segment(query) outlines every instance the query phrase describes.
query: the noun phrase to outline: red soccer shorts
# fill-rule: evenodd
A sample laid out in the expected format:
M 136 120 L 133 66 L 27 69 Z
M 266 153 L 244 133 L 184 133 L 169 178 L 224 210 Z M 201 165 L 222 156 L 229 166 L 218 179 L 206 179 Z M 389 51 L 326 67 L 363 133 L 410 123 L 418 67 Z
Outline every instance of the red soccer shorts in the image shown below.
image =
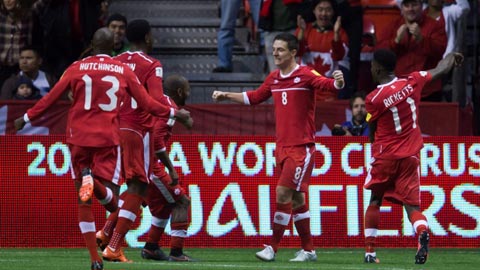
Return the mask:
M 69 144 L 73 170 L 73 175 L 76 180 L 82 182 L 81 171 L 85 168 L 90 168 L 95 178 L 104 181 L 110 181 L 115 184 L 119 184 L 121 168 L 120 146 L 100 147 L 85 147 Z
M 169 174 L 164 171 L 160 173 L 159 172 L 158 168 L 153 170 L 157 172 L 154 177 L 152 174 L 150 181 L 149 186 L 147 190 L 147 194 L 146 201 L 151 210 L 153 214 L 158 212 L 166 206 L 168 206 L 180 200 L 180 198 L 186 194 L 184 189 L 180 185 L 170 186 L 171 180 Z M 154 167 L 159 166 L 158 164 L 155 164 Z
M 120 133 L 122 156 L 122 162 L 123 176 L 128 181 L 129 179 L 136 178 L 141 181 L 147 183 L 149 182 L 147 175 L 150 171 L 150 160 L 151 154 L 149 133 L 143 134 L 141 132 L 131 129 L 125 129 L 120 129 Z
M 278 168 L 280 176 L 277 185 L 287 187 L 294 190 L 302 192 L 307 192 L 310 179 L 313 168 L 315 148 L 315 144 L 309 144 L 306 145 L 278 147 L 275 152 L 277 168 Z
M 419 159 L 416 155 L 397 160 L 378 159 L 373 161 L 372 166 L 366 178 L 364 188 L 371 190 L 375 194 L 384 195 L 384 198 L 394 203 L 416 206 L 420 205 Z

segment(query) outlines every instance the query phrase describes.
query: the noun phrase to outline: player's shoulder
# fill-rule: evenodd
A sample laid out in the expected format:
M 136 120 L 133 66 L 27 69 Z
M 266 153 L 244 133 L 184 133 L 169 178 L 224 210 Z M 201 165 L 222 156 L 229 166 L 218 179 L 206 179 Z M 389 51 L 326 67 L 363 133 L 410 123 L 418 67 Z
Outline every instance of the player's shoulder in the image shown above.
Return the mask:
M 152 64 L 156 62 L 160 62 L 158 60 L 152 57 L 141 51 L 126 51 L 116 56 L 117 59 L 121 59 L 123 61 L 130 61 L 143 62 L 146 64 Z
M 314 69 L 308 66 L 300 66 L 297 71 L 296 74 L 312 78 L 319 77 L 325 77 L 322 75 Z

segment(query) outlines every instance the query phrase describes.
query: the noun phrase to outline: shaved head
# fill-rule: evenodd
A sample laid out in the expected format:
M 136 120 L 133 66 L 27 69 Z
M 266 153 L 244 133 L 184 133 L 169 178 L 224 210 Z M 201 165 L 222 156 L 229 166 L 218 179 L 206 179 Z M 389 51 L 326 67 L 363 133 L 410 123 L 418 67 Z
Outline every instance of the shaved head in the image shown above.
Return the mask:
M 165 92 L 168 96 L 172 98 L 177 105 L 181 106 L 185 105 L 185 102 L 188 98 L 190 94 L 190 86 L 188 80 L 184 77 L 180 75 L 176 74 L 174 74 L 167 77 L 164 82 L 164 88 Z
M 94 55 L 99 54 L 108 54 L 110 55 L 113 49 L 114 45 L 114 34 L 106 27 L 104 27 L 99 29 L 94 33 L 91 44 L 92 42 L 93 53 Z

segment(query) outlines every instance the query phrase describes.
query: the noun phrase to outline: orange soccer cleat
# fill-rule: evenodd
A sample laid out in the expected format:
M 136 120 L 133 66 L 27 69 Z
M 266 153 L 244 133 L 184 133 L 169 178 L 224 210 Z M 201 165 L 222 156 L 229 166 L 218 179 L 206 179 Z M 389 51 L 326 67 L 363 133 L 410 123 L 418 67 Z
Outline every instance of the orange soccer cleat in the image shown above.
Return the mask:
M 122 249 L 120 247 L 118 250 L 114 251 L 113 252 L 109 246 L 107 246 L 102 253 L 102 255 L 103 259 L 107 261 L 118 262 L 130 263 L 134 261 L 132 261 L 127 259 L 124 254 Z
M 86 202 L 90 200 L 93 194 L 93 190 L 94 186 L 93 176 L 90 169 L 86 168 L 82 170 L 82 184 L 79 191 L 79 197 L 82 202 Z

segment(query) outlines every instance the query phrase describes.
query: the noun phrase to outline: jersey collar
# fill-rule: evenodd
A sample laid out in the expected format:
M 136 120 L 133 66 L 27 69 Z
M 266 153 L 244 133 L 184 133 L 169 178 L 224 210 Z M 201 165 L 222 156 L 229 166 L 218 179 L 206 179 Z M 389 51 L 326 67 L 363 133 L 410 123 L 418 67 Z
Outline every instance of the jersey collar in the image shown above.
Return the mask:
M 376 86 L 379 88 L 387 86 L 393 83 L 399 79 L 396 77 L 394 77 L 390 82 Z
M 279 74 L 281 78 L 287 78 L 291 76 L 293 72 L 295 72 L 300 66 L 297 64 L 293 70 L 289 73 L 284 75 L 285 74 L 281 74 L 283 73 L 279 70 Z

